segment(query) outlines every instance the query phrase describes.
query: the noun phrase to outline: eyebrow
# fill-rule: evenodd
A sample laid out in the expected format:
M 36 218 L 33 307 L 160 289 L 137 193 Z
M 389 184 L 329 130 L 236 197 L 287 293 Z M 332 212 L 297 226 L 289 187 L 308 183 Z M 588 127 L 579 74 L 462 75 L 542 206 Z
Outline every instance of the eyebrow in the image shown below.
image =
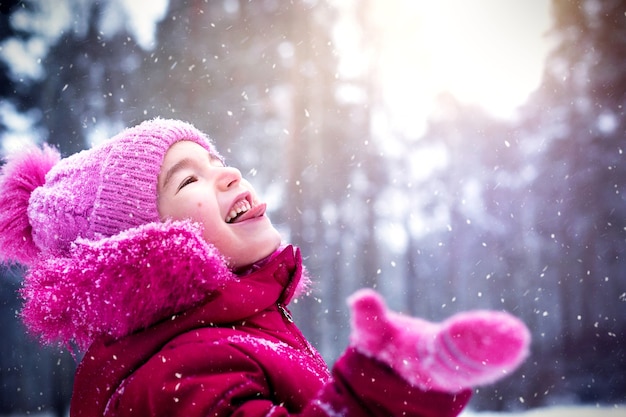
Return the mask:
M 172 167 L 167 170 L 163 183 L 162 188 L 165 189 L 173 176 L 179 171 L 190 167 L 195 165 L 194 161 L 189 158 L 183 158 L 174 164 Z

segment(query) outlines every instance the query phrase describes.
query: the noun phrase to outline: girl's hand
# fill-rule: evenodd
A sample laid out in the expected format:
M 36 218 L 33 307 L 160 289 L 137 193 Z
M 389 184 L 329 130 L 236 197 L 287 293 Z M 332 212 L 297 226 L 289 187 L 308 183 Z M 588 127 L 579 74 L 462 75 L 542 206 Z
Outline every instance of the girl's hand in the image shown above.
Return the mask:
M 476 311 L 459 313 L 440 323 L 433 323 L 417 318 L 408 317 L 388 310 L 380 295 L 371 289 L 365 289 L 357 292 L 348 299 L 352 314 L 350 344 L 363 354 L 385 363 L 412 385 L 425 390 L 435 390 L 449 392 L 458 392 L 464 389 L 491 383 L 513 372 L 527 357 L 531 338 L 527 327 L 518 319 L 505 312 L 489 311 Z

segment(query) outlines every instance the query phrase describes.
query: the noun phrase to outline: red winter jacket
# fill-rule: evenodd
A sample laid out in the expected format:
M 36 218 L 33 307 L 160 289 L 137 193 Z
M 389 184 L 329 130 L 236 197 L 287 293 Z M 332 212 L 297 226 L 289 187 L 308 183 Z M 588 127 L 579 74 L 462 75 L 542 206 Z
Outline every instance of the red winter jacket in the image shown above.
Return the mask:
M 434 392 L 424 392 L 410 386 L 384 365 L 349 349 L 335 364 L 331 376 L 322 358 L 306 340 L 293 322 L 286 308 L 301 277 L 302 267 L 299 251 L 290 246 L 261 268 L 240 279 L 227 282 L 200 305 L 142 330 L 121 338 L 103 337 L 94 342 L 86 353 L 77 371 L 70 413 L 72 417 L 119 416 L 330 416 L 399 416 L 444 417 L 457 415 L 470 399 L 467 391 L 457 395 Z

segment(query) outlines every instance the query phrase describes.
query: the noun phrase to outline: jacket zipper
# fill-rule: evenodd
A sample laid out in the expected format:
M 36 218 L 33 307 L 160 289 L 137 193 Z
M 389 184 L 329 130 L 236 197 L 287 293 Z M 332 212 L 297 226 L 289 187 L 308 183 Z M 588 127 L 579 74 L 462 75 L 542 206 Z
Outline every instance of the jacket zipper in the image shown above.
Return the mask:
M 285 306 L 279 302 L 276 304 L 278 309 L 281 313 L 284 318 L 287 322 L 287 327 L 289 330 L 301 344 L 309 353 L 315 360 L 320 361 L 318 355 L 307 340 L 305 338 L 295 324 L 292 316 Z M 326 366 L 325 361 L 323 366 Z
M 293 323 L 294 322 L 293 318 L 290 313 L 281 303 L 277 303 L 277 306 L 280 311 L 284 317 L 289 323 Z

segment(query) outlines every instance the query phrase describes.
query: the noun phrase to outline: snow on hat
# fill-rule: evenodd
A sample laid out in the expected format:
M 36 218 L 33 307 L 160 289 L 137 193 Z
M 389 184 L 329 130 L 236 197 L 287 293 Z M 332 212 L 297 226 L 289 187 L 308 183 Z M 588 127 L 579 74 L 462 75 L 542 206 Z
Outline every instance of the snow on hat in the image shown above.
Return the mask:
M 181 121 L 156 118 L 125 130 L 100 146 L 80 152 L 61 160 L 57 151 L 48 147 L 41 149 L 29 149 L 10 158 L 0 171 L 0 260 L 15 261 L 29 265 L 40 256 L 62 256 L 67 254 L 71 245 L 77 238 L 96 239 L 115 235 L 124 230 L 160 220 L 157 208 L 157 179 L 164 156 L 171 145 L 178 141 L 187 140 L 196 142 L 213 154 L 218 155 L 209 138 L 190 124 Z

